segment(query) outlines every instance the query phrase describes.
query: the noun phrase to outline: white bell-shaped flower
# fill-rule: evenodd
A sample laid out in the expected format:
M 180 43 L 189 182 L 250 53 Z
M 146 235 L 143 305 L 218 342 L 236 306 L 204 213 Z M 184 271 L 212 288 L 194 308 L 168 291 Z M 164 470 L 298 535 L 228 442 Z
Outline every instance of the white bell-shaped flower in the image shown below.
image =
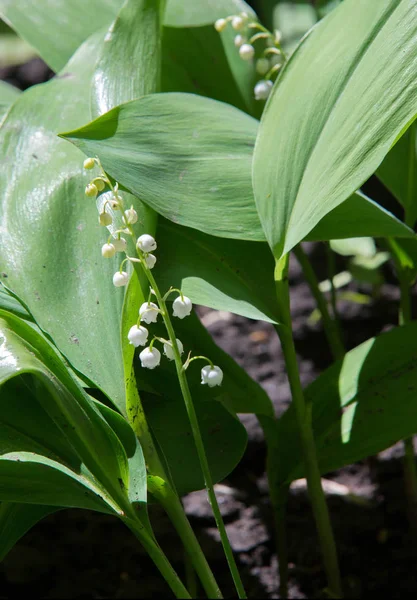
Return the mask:
M 223 373 L 219 366 L 215 366 L 207 365 L 201 369 L 201 378 L 202 378 L 201 382 L 204 386 L 206 383 L 209 387 L 220 386 L 222 382 L 223 378 Z
M 157 260 L 155 256 L 153 254 L 149 254 L 145 257 L 145 261 L 148 268 L 151 269 L 155 266 Z
M 88 197 L 96 197 L 98 193 L 98 189 L 96 185 L 93 183 L 91 183 L 87 185 L 85 189 L 85 195 Z
M 192 302 L 188 297 L 184 296 L 183 297 L 179 296 L 173 302 L 173 316 L 177 317 L 181 319 L 185 318 L 185 317 L 189 316 L 192 310 Z
M 151 235 L 147 234 L 142 234 L 138 239 L 136 244 L 137 246 L 142 252 L 147 253 L 154 251 L 157 247 L 157 244 L 155 240 Z
M 232 28 L 237 31 L 239 31 L 243 28 L 245 24 L 244 19 L 240 16 L 234 16 L 231 22 Z
M 175 358 L 173 349 L 170 343 L 168 342 L 167 342 L 163 344 L 164 349 L 164 353 L 167 357 L 170 360 L 174 360 L 174 357 Z M 177 338 L 176 338 L 178 349 L 181 356 L 183 353 L 183 345 L 181 341 Z
M 141 305 L 139 310 L 139 314 L 140 320 L 148 324 L 156 322 L 159 312 L 158 306 L 154 303 L 150 302 L 146 302 Z
M 126 224 L 130 224 L 131 225 L 135 224 L 138 220 L 138 216 L 137 213 L 133 207 L 134 206 L 130 206 L 132 207 L 124 212 L 124 216 Z
M 126 251 L 127 245 L 126 240 L 123 238 L 113 239 L 112 243 L 114 246 L 116 250 L 116 252 L 122 252 Z
M 254 89 L 255 99 L 258 100 L 266 100 L 268 97 L 272 89 L 273 85 L 272 81 L 268 80 L 260 80 L 256 85 Z
M 247 43 L 247 39 L 246 37 L 239 34 L 235 36 L 234 41 L 234 45 L 238 48 L 240 48 L 246 41 Z
M 112 218 L 110 214 L 104 211 L 99 215 L 99 224 L 102 226 L 107 226 L 111 224 L 112 222 Z
M 217 32 L 221 32 L 226 28 L 227 24 L 227 20 L 223 18 L 219 18 L 221 19 L 216 20 L 214 26 Z
M 107 243 L 103 245 L 101 251 L 103 257 L 106 258 L 110 258 L 114 256 L 116 252 L 116 250 L 113 244 L 109 244 Z
M 90 169 L 94 168 L 95 164 L 95 162 L 93 158 L 90 157 L 85 159 L 83 165 L 84 169 L 90 170 Z
M 129 281 L 129 277 L 127 273 L 123 271 L 122 272 L 118 271 L 114 274 L 113 279 L 113 284 L 117 287 L 121 287 L 127 285 L 128 281 Z
M 249 44 L 243 44 L 239 49 L 239 54 L 242 59 L 247 61 L 251 60 L 254 56 L 255 52 L 255 50 L 253 46 Z
M 161 358 L 161 354 L 157 348 L 146 347 L 139 355 L 142 367 L 153 369 L 159 365 Z
M 134 325 L 130 329 L 127 336 L 130 343 L 136 347 L 140 346 L 144 346 L 146 345 L 149 333 L 145 327 L 141 326 Z

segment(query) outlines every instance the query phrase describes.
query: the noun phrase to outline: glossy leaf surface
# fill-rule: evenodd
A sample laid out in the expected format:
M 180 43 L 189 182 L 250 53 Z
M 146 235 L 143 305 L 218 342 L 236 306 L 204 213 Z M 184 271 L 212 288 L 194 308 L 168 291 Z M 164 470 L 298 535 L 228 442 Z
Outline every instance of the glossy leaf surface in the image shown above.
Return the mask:
M 277 258 L 286 253 L 309 234 L 323 217 L 349 197 L 376 169 L 400 132 L 417 112 L 417 80 L 414 75 L 417 67 L 417 0 L 382 0 L 378 2 L 363 0 L 345 0 L 313 29 L 290 59 L 273 90 L 263 115 L 256 145 L 253 168 L 253 181 L 258 211 L 268 242 Z

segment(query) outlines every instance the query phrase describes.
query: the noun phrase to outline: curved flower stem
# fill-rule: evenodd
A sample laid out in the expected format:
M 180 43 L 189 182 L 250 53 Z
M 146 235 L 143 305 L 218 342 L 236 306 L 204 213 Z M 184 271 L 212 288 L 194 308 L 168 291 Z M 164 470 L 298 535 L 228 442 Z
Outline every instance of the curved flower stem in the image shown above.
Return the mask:
M 292 330 L 290 310 L 288 275 L 288 262 L 289 258 L 288 254 L 276 262 L 275 275 L 276 290 L 280 316 L 280 324 L 278 328 L 295 410 L 310 499 L 317 528 L 330 590 L 332 595 L 336 597 L 342 597 L 342 591 L 337 554 L 335 541 L 325 498 L 321 483 L 321 476 L 319 468 L 312 425 L 312 402 L 306 402 L 300 380 Z
M 343 357 L 345 353 L 345 349 L 341 338 L 340 331 L 335 320 L 331 317 L 326 300 L 319 287 L 316 275 L 300 243 L 293 251 L 302 269 L 307 282 L 314 297 L 322 317 L 324 330 L 334 359 L 336 360 Z
M 168 335 L 171 342 L 175 360 L 175 364 L 180 386 L 187 412 L 193 434 L 194 441 L 202 471 L 209 499 L 227 560 L 235 585 L 239 598 L 246 598 L 246 594 L 239 574 L 221 514 L 214 490 L 209 466 L 202 438 L 198 421 L 178 347 L 175 332 L 169 316 L 165 302 L 160 292 L 156 282 L 150 270 L 142 263 L 145 273 L 157 299 Z

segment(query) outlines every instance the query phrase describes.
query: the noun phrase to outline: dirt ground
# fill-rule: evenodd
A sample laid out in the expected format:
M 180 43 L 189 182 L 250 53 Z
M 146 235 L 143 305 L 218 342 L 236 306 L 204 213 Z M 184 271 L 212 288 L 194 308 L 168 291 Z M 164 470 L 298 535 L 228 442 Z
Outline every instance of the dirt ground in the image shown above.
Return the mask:
M 170 591 L 151 562 L 128 530 L 114 518 L 82 510 L 65 510 L 50 516 L 25 535 L 0 566 L 0 598 L 34 597 L 51 598 L 142 598 L 171 597 Z M 401 467 L 402 446 L 398 444 L 377 456 L 325 475 L 325 487 L 339 551 L 345 595 L 349 598 L 399 597 L 417 592 L 416 571 L 416 554 L 408 532 Z M 272 519 L 264 470 L 265 452 L 261 431 L 254 417 L 245 415 L 242 419 L 250 437 L 243 462 L 216 488 L 227 529 L 249 598 L 278 598 L 277 560 L 272 537 Z M 201 308 L 199 314 L 218 344 L 235 358 L 268 392 L 279 414 L 283 412 L 291 400 L 280 345 L 274 329 L 268 324 Z M 300 482 L 291 489 L 288 511 L 288 525 L 290 572 L 290 598 L 324 597 L 325 580 L 313 521 L 304 483 Z M 296 262 L 291 263 L 292 310 L 297 351 L 303 385 L 310 383 L 331 361 L 321 324 L 310 325 L 308 319 L 314 309 L 314 302 Z M 397 323 L 398 293 L 392 274 L 388 266 L 380 297 L 365 307 L 341 301 L 339 308 L 346 343 L 349 348 Z M 236 597 L 204 491 L 196 492 L 183 498 L 186 510 L 225 596 Z M 161 510 L 154 506 L 149 510 L 157 537 L 180 576 L 185 573 L 177 536 Z M 40 82 L 50 74 L 39 61 L 35 61 L 31 70 L 26 64 L 26 80 L 17 69 L 0 72 L 0 76 L 24 87 L 36 82 L 35 71 Z M 320 276 L 325 279 L 325 264 L 321 244 L 309 244 L 305 246 Z

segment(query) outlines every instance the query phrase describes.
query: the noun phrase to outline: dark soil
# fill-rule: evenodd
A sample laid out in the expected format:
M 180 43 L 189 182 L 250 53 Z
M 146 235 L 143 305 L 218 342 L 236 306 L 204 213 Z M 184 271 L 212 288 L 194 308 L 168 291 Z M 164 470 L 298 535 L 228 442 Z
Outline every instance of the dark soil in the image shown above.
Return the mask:
M 82 510 L 65 510 L 46 518 L 22 538 L 0 566 L 0 597 L 85 598 L 142 598 L 171 597 L 170 591 L 149 559 L 128 530 L 114 518 Z M 399 597 L 417 592 L 416 558 L 407 525 L 401 465 L 402 447 L 398 444 L 377 456 L 326 475 L 325 486 L 336 536 L 346 597 L 355 598 Z M 216 488 L 228 532 L 249 598 L 278 598 L 277 556 L 274 549 L 272 519 L 264 470 L 265 447 L 260 429 L 254 416 L 243 416 L 242 420 L 248 430 L 249 442 L 244 459 L 231 475 Z M 199 313 L 217 343 L 234 357 L 268 392 L 279 414 L 283 412 L 291 400 L 280 345 L 274 329 L 268 324 L 201 308 Z M 325 579 L 314 525 L 304 483 L 300 481 L 292 487 L 289 500 L 288 523 L 291 598 L 325 597 Z M 297 351 L 303 385 L 310 383 L 332 361 L 320 323 L 312 327 L 307 320 L 314 309 L 314 302 L 294 260 L 291 267 L 292 311 Z M 398 291 L 391 272 L 387 270 L 380 296 L 367 306 L 341 302 L 339 308 L 346 343 L 349 348 L 397 323 Z M 189 495 L 184 498 L 186 510 L 225 596 L 236 597 L 204 490 Z M 170 523 L 157 506 L 151 506 L 150 513 L 157 537 L 179 574 L 184 575 L 183 557 L 178 539 Z M 308 244 L 307 250 L 322 279 L 326 277 L 322 245 Z M 16 73 L 10 71 L 2 76 L 15 80 Z M 44 68 L 40 81 L 50 75 Z

